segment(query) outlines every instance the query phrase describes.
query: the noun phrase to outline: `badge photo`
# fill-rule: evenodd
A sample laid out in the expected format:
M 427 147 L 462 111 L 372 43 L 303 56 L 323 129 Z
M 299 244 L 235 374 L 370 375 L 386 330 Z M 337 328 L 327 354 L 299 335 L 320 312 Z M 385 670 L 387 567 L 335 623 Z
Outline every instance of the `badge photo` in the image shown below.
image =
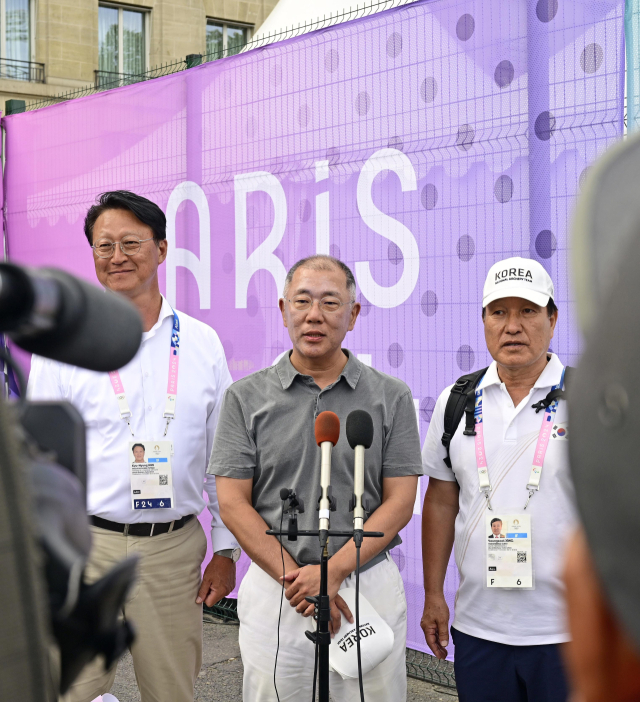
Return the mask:
M 149 509 L 170 509 L 173 505 L 172 467 L 171 463 L 172 449 L 172 442 L 166 441 L 141 440 L 129 443 L 131 489 L 132 509 L 136 510 Z
M 532 555 L 531 515 L 519 513 L 507 513 L 489 512 L 485 518 L 485 561 L 486 587 L 491 588 L 518 589 L 534 589 Z

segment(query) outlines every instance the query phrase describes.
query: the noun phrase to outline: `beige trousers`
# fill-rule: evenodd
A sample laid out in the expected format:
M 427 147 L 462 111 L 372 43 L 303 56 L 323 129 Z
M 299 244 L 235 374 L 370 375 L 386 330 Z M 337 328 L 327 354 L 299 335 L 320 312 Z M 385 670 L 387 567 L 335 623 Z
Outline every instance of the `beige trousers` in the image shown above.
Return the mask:
M 138 578 L 123 609 L 123 617 L 135 627 L 136 637 L 131 649 L 136 678 L 143 702 L 193 702 L 195 681 L 200 670 L 202 657 L 202 606 L 195 603 L 201 580 L 201 565 L 206 553 L 206 538 L 198 519 L 192 519 L 186 526 L 175 532 L 154 537 L 132 537 L 91 526 L 93 545 L 85 576 L 87 582 L 93 582 L 101 577 L 118 562 L 133 554 L 139 555 Z M 102 656 L 86 667 L 60 702 L 90 702 L 111 689 L 116 673 L 116 666 L 105 672 Z

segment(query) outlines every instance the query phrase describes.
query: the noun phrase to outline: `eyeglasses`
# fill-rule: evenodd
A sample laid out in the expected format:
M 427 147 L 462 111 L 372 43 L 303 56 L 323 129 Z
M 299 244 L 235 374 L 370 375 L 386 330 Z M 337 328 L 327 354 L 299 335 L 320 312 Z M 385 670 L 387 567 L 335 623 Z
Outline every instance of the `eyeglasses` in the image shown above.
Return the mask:
M 140 251 L 142 243 L 153 240 L 154 237 L 142 240 L 136 237 L 128 236 L 118 242 L 121 252 L 128 256 L 132 256 L 136 254 Z M 115 252 L 116 243 L 107 239 L 102 239 L 91 247 L 98 257 L 106 259 L 111 258 Z
M 336 313 L 342 306 L 353 303 L 351 301 L 345 302 L 333 297 L 324 297 L 318 303 L 321 311 L 328 313 Z M 296 296 L 292 299 L 285 298 L 292 306 L 297 311 L 304 312 L 312 308 L 314 300 L 307 296 Z

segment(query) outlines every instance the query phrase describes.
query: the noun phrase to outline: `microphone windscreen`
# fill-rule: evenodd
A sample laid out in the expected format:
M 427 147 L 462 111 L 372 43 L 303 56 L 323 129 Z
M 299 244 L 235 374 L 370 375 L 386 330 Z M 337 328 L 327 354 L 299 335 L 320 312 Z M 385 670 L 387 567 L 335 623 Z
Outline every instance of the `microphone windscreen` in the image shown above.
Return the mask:
M 281 488 L 280 491 L 280 497 L 283 501 L 288 499 L 290 494 L 290 489 L 286 488 Z
M 319 414 L 315 421 L 315 427 L 314 427 L 316 443 L 319 445 L 324 442 L 330 441 L 335 446 L 338 442 L 340 431 L 340 421 L 338 416 L 334 413 L 330 411 L 324 411 Z
M 354 410 L 348 415 L 346 423 L 346 433 L 347 439 L 352 449 L 361 444 L 366 450 L 370 447 L 373 441 L 374 433 L 373 421 L 370 414 L 363 410 Z
M 141 342 L 143 329 L 139 311 L 127 300 L 121 296 L 88 283 L 60 270 L 46 268 L 42 273 L 56 281 L 60 300 L 56 326 L 52 329 L 35 334 L 9 334 L 13 341 L 24 350 L 61 362 L 100 372 L 114 371 L 130 362 L 137 352 Z

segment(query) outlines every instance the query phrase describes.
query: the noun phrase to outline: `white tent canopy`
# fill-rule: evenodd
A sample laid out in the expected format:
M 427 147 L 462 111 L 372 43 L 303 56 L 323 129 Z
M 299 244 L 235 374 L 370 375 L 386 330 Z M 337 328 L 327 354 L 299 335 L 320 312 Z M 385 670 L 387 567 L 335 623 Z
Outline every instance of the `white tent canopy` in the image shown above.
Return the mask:
M 314 0 L 310 2 L 306 0 L 280 0 L 265 21 L 256 32 L 253 38 L 258 39 L 265 38 L 305 24 L 310 24 L 317 20 L 321 21 L 326 18 L 329 25 L 352 19 L 409 3 L 416 0 L 371 0 L 367 2 L 359 1 L 350 2 L 343 0 Z M 266 43 L 278 40 L 275 36 Z M 309 30 L 314 30 L 315 26 L 309 26 Z

